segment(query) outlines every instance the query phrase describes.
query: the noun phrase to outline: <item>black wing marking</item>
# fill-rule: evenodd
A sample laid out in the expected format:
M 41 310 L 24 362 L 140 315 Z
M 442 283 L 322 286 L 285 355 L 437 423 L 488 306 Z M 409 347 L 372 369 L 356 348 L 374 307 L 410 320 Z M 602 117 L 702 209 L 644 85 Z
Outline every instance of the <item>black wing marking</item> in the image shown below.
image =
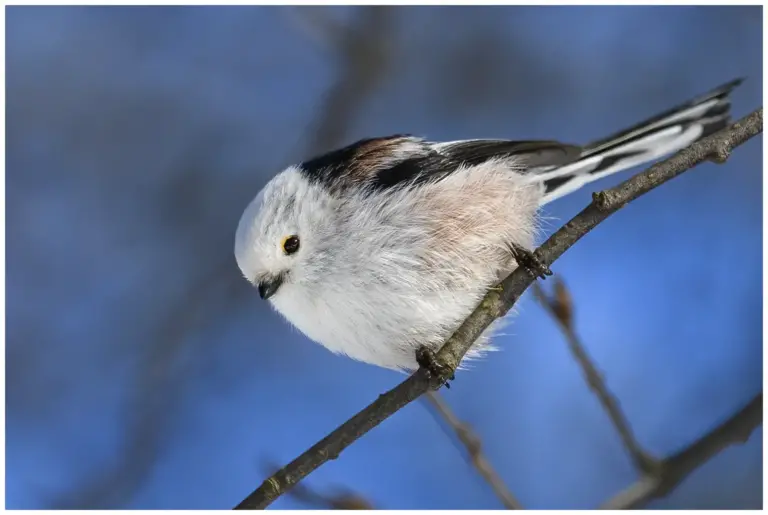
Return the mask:
M 390 138 L 368 138 L 362 139 L 344 147 L 330 151 L 301 163 L 301 171 L 310 181 L 320 183 L 332 189 L 343 185 L 337 184 L 353 177 L 362 175 L 362 171 L 355 173 L 359 161 L 365 154 L 365 149 L 376 142 Z M 393 139 L 406 136 L 397 135 L 390 137 Z
M 502 140 L 473 140 L 459 141 L 435 144 L 433 148 L 453 161 L 472 166 L 477 165 L 494 158 L 519 158 L 526 167 L 560 166 L 573 162 L 581 156 L 583 150 L 577 146 L 564 144 L 556 141 L 542 141 L 534 140 L 524 141 Z
M 414 185 L 440 180 L 463 166 L 474 166 L 495 158 L 514 159 L 525 167 L 550 167 L 561 166 L 574 161 L 583 153 L 581 148 L 552 141 L 469 140 L 443 143 L 432 143 L 407 135 L 395 135 L 390 137 L 365 139 L 307 161 L 301 165 L 302 172 L 307 178 L 333 190 L 343 190 L 353 186 L 366 187 L 372 190 L 389 188 L 406 184 Z
M 300 166 L 301 171 L 310 181 L 318 183 L 331 190 L 345 190 L 351 187 L 374 186 L 389 186 L 408 179 L 420 172 L 418 165 L 423 165 L 425 159 L 436 156 L 427 143 L 408 135 L 394 135 L 386 137 L 362 139 L 342 148 L 324 154 L 304 162 Z M 434 162 L 433 167 L 440 164 Z

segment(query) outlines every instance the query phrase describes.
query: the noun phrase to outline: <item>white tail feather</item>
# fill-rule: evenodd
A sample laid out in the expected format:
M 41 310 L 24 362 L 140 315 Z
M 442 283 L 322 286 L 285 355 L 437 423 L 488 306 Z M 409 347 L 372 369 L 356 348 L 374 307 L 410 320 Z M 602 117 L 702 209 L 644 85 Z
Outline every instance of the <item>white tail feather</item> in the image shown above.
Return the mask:
M 730 102 L 728 95 L 742 80 L 735 80 L 702 96 L 654 117 L 615 135 L 585 147 L 579 159 L 566 165 L 532 170 L 528 176 L 530 181 L 541 183 L 544 190 L 541 206 L 583 187 L 587 184 L 607 176 L 654 160 L 681 150 L 702 137 L 709 135 L 726 126 L 730 117 Z

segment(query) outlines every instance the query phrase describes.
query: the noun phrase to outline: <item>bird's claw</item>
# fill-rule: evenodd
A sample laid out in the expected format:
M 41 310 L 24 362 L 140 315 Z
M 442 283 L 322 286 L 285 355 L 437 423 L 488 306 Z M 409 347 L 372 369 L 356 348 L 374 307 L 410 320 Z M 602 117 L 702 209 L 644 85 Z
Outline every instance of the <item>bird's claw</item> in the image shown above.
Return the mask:
M 428 378 L 434 377 L 439 378 L 444 378 L 443 383 L 446 388 L 450 388 L 450 381 L 454 381 L 455 377 L 454 373 L 448 367 L 437 362 L 435 352 L 422 345 L 416 352 L 416 360 L 420 367 L 425 371 Z M 450 372 L 450 376 L 446 375 Z
M 537 278 L 546 279 L 547 276 L 551 276 L 553 273 L 550 268 L 539 260 L 534 253 L 516 244 L 510 244 L 509 246 L 512 254 L 517 263 L 528 271 L 533 277 Z

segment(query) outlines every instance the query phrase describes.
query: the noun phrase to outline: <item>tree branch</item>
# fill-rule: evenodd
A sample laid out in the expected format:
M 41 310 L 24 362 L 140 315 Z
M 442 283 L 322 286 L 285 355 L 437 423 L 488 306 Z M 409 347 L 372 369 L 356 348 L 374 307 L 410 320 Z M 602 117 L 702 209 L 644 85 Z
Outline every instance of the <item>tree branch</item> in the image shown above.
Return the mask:
M 601 374 L 593 363 L 575 330 L 573 319 L 573 307 L 570 295 L 564 284 L 560 278 L 555 278 L 554 295 L 550 297 L 544 291 L 539 284 L 533 284 L 533 292 L 537 299 L 556 321 L 566 338 L 570 350 L 583 372 L 587 383 L 600 402 L 620 436 L 635 465 L 642 473 L 649 474 L 655 471 L 658 466 L 658 461 L 648 453 L 644 451 L 637 441 L 626 418 L 621 409 L 618 401 L 606 386 Z
M 520 266 L 499 285 L 489 292 L 472 313 L 446 342 L 436 356 L 437 365 L 443 367 L 443 376 L 429 375 L 421 368 L 399 385 L 387 392 L 268 479 L 237 506 L 236 509 L 259 509 L 264 508 L 329 459 L 334 459 L 349 445 L 397 411 L 427 391 L 437 389 L 452 375 L 466 352 L 486 328 L 496 319 L 506 314 L 535 278 L 526 268 Z M 628 203 L 706 160 L 724 161 L 733 149 L 762 131 L 763 108 L 759 108 L 738 122 L 658 163 L 611 189 L 595 193 L 590 204 L 555 233 L 533 253 L 544 266 L 550 265 L 581 238 L 612 214 Z
M 330 16 L 327 5 L 323 7 L 315 6 L 284 6 L 279 12 L 286 15 L 299 31 L 319 47 L 323 47 L 336 52 L 344 53 L 343 42 L 343 35 L 348 29 L 339 21 Z
M 681 451 L 660 462 L 655 472 L 651 474 L 644 474 L 638 481 L 603 504 L 601 509 L 632 509 L 639 508 L 656 498 L 665 496 L 693 471 L 717 454 L 732 444 L 746 442 L 754 430 L 762 423 L 763 411 L 762 392 L 757 395 L 743 408 L 723 423 Z
M 438 392 L 427 392 L 426 396 L 441 416 L 454 431 L 461 442 L 466 448 L 471 462 L 478 472 L 491 487 L 506 509 L 523 509 L 522 505 L 508 489 L 501 478 L 484 455 L 480 438 L 476 435 L 470 426 L 457 418 L 448 405 L 441 397 Z

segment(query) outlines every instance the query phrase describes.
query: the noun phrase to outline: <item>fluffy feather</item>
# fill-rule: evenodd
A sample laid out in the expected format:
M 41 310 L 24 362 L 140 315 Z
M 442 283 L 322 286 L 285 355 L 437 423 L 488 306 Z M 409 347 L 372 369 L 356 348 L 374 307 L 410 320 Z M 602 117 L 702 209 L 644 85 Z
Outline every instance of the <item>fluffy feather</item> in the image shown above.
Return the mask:
M 475 167 L 463 167 L 442 180 L 413 189 L 396 187 L 372 196 L 361 188 L 338 200 L 320 185 L 311 183 L 294 167 L 283 172 L 255 203 L 238 232 L 236 257 L 245 276 L 256 281 L 260 270 L 289 270 L 286 282 L 269 302 L 303 333 L 334 352 L 388 368 L 408 370 L 416 368 L 415 351 L 420 344 L 437 348 L 491 287 L 515 267 L 507 245 L 515 243 L 529 248 L 533 243 L 540 190 L 512 170 L 509 160 L 489 161 Z M 283 234 L 301 234 L 302 242 L 298 257 L 283 256 L 275 246 Z M 264 207 L 283 204 L 285 192 L 294 190 L 298 195 L 289 213 Z M 468 357 L 479 355 L 487 341 L 474 346 Z

